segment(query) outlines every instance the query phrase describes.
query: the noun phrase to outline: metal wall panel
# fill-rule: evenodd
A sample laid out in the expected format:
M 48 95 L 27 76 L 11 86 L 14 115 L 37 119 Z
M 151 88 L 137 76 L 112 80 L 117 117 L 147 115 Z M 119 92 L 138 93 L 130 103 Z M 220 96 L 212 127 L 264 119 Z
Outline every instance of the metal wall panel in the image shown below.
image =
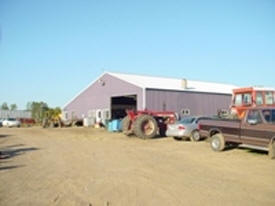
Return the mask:
M 190 109 L 191 115 L 210 115 L 217 114 L 217 109 L 229 109 L 231 102 L 231 95 L 223 94 L 201 93 L 196 92 L 174 91 L 163 90 L 147 89 L 146 92 L 146 108 L 150 110 L 158 110 L 162 111 L 162 110 L 166 109 L 166 111 L 175 111 L 181 114 L 182 109 Z

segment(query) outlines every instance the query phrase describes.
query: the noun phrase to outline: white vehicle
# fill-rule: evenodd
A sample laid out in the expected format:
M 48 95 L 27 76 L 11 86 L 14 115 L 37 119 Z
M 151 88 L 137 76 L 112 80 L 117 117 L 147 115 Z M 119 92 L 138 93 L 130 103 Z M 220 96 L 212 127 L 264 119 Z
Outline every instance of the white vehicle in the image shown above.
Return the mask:
M 7 118 L 9 119 L 5 119 L 2 123 L 3 126 L 6 127 L 20 127 L 21 126 L 21 122 L 17 120 L 14 118 Z

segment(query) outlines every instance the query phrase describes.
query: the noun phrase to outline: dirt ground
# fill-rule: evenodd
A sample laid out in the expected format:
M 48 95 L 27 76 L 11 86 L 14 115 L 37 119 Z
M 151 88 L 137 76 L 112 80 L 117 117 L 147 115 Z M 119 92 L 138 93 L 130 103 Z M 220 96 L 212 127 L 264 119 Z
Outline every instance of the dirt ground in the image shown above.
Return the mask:
M 268 159 L 267 153 L 244 149 L 234 149 L 219 153 L 213 152 L 207 142 L 196 143 L 180 141 L 176 141 L 171 138 L 162 138 L 145 141 L 137 138 L 129 138 L 119 133 L 109 133 L 101 129 L 81 128 L 53 129 L 29 128 L 0 128 L 0 150 L 2 154 L 0 161 L 0 205 L 6 206 L 27 205 L 61 205 L 68 206 L 72 205 L 113 206 L 129 206 L 133 205 L 146 206 L 158 205 L 162 206 L 201 205 L 275 205 L 275 161 Z

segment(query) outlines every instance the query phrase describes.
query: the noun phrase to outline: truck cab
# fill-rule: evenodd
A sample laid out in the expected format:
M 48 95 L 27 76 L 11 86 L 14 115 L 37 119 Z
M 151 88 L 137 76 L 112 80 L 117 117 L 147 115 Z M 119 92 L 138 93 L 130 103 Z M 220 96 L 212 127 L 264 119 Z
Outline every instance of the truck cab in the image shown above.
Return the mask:
M 253 108 L 255 109 L 250 109 L 245 112 L 245 117 L 242 121 L 241 126 L 241 130 L 240 136 L 243 144 L 252 145 L 267 148 L 271 140 L 275 134 L 275 109 L 269 108 L 258 108 L 260 109 Z

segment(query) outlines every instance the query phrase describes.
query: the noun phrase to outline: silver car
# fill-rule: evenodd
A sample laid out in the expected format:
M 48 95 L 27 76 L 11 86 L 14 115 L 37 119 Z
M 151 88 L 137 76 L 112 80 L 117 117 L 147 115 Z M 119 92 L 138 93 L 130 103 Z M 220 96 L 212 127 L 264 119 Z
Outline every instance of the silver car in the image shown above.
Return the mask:
M 184 140 L 189 139 L 192 141 L 199 141 L 201 138 L 199 132 L 199 124 L 198 126 L 199 121 L 205 119 L 209 119 L 209 117 L 198 116 L 195 116 L 191 117 L 186 117 L 179 121 L 173 124 L 168 124 L 166 132 L 166 136 L 171 136 L 178 140 Z

